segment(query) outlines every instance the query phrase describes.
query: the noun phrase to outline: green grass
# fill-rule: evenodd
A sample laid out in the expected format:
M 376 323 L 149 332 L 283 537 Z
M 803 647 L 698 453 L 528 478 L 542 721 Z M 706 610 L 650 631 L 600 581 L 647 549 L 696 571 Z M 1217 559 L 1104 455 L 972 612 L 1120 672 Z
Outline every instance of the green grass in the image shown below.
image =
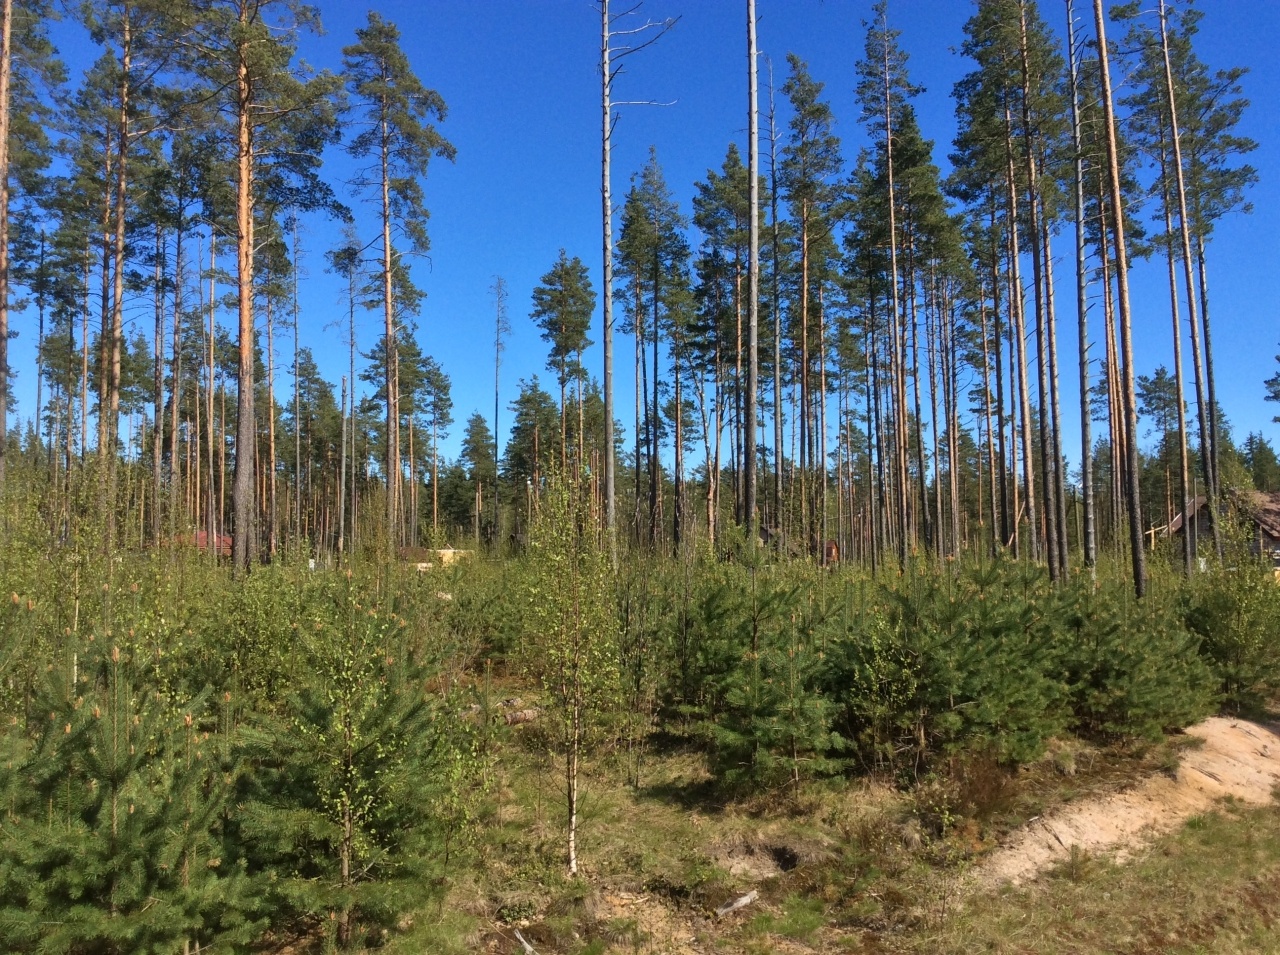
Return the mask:
M 401 942 L 443 952 L 473 950 L 480 940 L 507 952 L 512 927 L 520 925 L 540 953 L 654 953 L 671 950 L 673 931 L 696 940 L 701 952 L 728 954 L 828 952 L 940 955 L 980 952 L 1244 955 L 1280 951 L 1280 806 L 1252 810 L 1230 803 L 1154 844 L 1129 865 L 1116 866 L 1105 857 L 1078 853 L 1029 887 L 974 894 L 965 874 L 998 837 L 1033 812 L 1114 789 L 1135 776 L 1158 771 L 1178 742 L 1135 750 L 1088 748 L 1078 756 L 1075 776 L 1062 775 L 1052 755 L 1015 777 L 981 820 L 960 815 L 940 833 L 920 823 L 921 800 L 883 786 L 839 781 L 813 782 L 799 801 L 784 795 L 733 801 L 709 788 L 701 755 L 678 748 L 650 755 L 646 782 L 638 789 L 628 786 L 620 764 L 606 755 L 583 768 L 586 787 L 580 842 L 582 877 L 567 878 L 561 841 L 564 815 L 557 767 L 518 731 L 503 741 L 489 813 L 481 823 L 474 858 L 442 909 L 450 915 L 436 928 L 427 912 Z M 726 847 L 743 845 L 765 854 L 781 847 L 794 854 L 795 866 L 765 878 L 731 872 Z M 711 910 L 754 887 L 760 898 L 743 910 L 717 920 Z M 962 794 L 998 789 L 978 785 L 967 767 L 959 784 Z M 635 909 L 611 910 L 606 900 L 621 895 L 642 900 Z M 955 780 L 943 777 L 934 783 L 942 797 Z
M 1120 867 L 1099 859 L 1074 858 L 1064 863 L 1054 876 L 1026 888 L 970 898 L 963 911 L 937 929 L 911 937 L 904 950 L 915 953 L 1079 953 L 1110 952 L 1119 955 L 1251 955 L 1280 952 L 1280 806 L 1246 810 L 1229 802 L 1218 812 L 1193 818 L 1182 830 L 1158 841 L 1141 858 Z

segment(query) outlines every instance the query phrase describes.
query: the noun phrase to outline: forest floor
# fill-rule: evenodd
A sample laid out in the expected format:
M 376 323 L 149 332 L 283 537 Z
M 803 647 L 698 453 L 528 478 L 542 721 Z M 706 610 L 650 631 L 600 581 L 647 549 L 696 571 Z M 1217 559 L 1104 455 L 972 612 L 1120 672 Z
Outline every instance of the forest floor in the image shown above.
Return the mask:
M 1127 790 L 1074 803 L 1028 823 L 978 865 L 974 874 L 982 888 L 993 888 L 1002 883 L 1020 884 L 1069 859 L 1072 853 L 1113 853 L 1114 861 L 1122 863 L 1154 838 L 1176 828 L 1191 817 L 1211 810 L 1217 802 L 1228 797 L 1252 805 L 1269 805 L 1280 782 L 1280 738 L 1271 726 L 1216 716 L 1185 730 L 1188 738 L 1200 744 L 1186 747 L 1176 770 L 1138 780 Z
M 493 778 L 491 814 L 480 822 L 475 863 L 458 872 L 446 901 L 391 946 L 394 951 L 661 955 L 998 952 L 1237 953 L 1280 952 L 1280 727 L 1217 716 L 1152 746 L 1096 747 L 1075 740 L 1056 743 L 1041 761 L 1011 774 L 986 758 L 955 760 L 905 790 L 875 780 L 823 781 L 748 799 L 727 799 L 713 786 L 697 749 L 674 737 L 651 749 L 641 763 L 640 785 L 628 784 L 619 756 L 585 767 L 579 878 L 565 877 L 559 766 L 539 754 L 536 725 L 519 727 L 503 745 Z M 752 901 L 722 916 L 717 911 L 751 893 Z

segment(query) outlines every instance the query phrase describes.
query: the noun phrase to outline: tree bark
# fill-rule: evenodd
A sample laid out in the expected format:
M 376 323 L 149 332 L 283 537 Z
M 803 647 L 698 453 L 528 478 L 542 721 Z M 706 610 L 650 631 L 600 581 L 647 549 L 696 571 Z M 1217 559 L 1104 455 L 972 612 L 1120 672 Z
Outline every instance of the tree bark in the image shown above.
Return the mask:
M 236 101 L 237 107 L 236 234 L 238 302 L 238 413 L 233 495 L 233 572 L 238 575 L 248 574 L 251 560 L 255 506 L 255 485 L 253 445 L 255 437 L 254 392 L 254 323 L 253 306 L 254 252 L 254 150 L 251 114 L 255 99 L 255 91 L 249 70 L 248 38 L 242 40 L 238 59 Z M 241 8 L 239 19 L 242 30 L 248 26 L 250 8 L 246 5 Z M 210 541 L 210 546 L 216 548 L 216 541 Z
M 1194 352 L 1199 353 L 1197 303 L 1192 261 L 1192 253 L 1180 132 L 1167 26 L 1167 6 L 1164 0 L 1160 0 L 1159 9 L 1162 49 L 1170 123 L 1170 134 L 1176 178 L 1182 256 L 1193 348 Z M 1206 301 L 1203 312 L 1205 335 L 1205 365 L 1208 378 L 1208 405 L 1207 409 L 1197 387 L 1201 427 L 1202 467 L 1206 480 L 1208 508 L 1215 549 L 1220 559 L 1222 555 L 1222 540 L 1217 511 L 1220 489 L 1218 485 L 1218 456 L 1216 425 L 1217 412 L 1209 353 L 1209 324 Z M 1201 271 L 1201 294 L 1206 295 Z M 1184 538 L 1190 538 L 1189 529 L 1184 528 Z M 1198 368 L 1200 356 L 1196 353 L 1195 360 Z M 1177 372 L 1181 375 L 1180 360 Z M 1189 513 L 1184 520 L 1191 520 Z M 1177 333 L 1175 343 L 1181 337 Z
M 1122 353 L 1124 362 L 1123 397 L 1126 425 L 1129 438 L 1127 452 L 1128 468 L 1127 483 L 1131 556 L 1135 594 L 1140 600 L 1146 593 L 1146 566 L 1140 501 L 1139 462 L 1136 438 L 1137 422 L 1127 251 L 1124 221 L 1122 186 L 1118 153 L 1116 123 L 1112 93 L 1102 0 L 1094 0 L 1095 22 L 1105 118 L 1105 136 L 1108 154 L 1119 293 L 1119 321 Z
M 612 563 L 616 569 L 618 559 L 616 525 L 616 452 L 614 432 L 613 331 L 613 253 L 611 179 L 611 137 L 613 126 L 611 98 L 612 81 L 609 0 L 600 0 L 602 20 L 601 52 L 602 106 L 602 173 L 601 196 L 602 201 L 603 275 L 602 326 L 605 457 L 605 521 Z M 497 414 L 495 409 L 495 443 Z
M 1 0 L 0 5 L 0 492 L 4 490 L 6 470 L 7 428 L 9 375 L 8 360 L 10 273 L 9 252 L 9 148 L 11 97 L 10 89 L 11 81 L 13 0 Z
M 1082 548 L 1084 564 L 1092 577 L 1096 578 L 1097 551 L 1095 506 L 1092 467 L 1092 416 L 1090 388 L 1088 320 L 1088 276 L 1085 248 L 1084 162 L 1081 130 L 1079 94 L 1079 68 L 1073 0 L 1066 0 L 1068 27 L 1069 83 L 1070 89 L 1074 178 L 1076 276 L 1081 424 L 1081 476 L 1083 507 Z
M 760 261 L 759 256 L 759 133 L 758 128 L 756 22 L 755 0 L 747 0 L 748 62 L 749 210 L 749 283 L 748 358 L 744 459 L 744 518 L 750 541 L 755 544 L 758 525 L 757 502 L 757 461 L 755 433 L 757 414 L 758 378 L 758 342 Z

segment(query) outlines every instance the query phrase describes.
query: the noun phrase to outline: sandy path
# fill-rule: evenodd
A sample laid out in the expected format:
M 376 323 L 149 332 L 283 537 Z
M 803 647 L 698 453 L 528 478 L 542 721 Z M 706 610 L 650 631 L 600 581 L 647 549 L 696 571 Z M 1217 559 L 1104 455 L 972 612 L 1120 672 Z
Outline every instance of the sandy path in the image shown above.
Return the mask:
M 1247 721 L 1214 717 L 1187 729 L 1187 734 L 1204 740 L 1203 746 L 1185 752 L 1174 778 L 1164 774 L 1146 778 L 1130 789 L 1115 794 L 1070 805 L 1026 825 L 1007 844 L 992 852 L 973 873 L 980 884 L 991 886 L 1004 882 L 1018 884 L 1069 857 L 1073 845 L 1092 854 L 1118 849 L 1115 858 L 1122 860 L 1130 850 L 1150 837 L 1173 830 L 1191 816 L 1211 810 L 1219 799 L 1230 796 L 1251 804 L 1269 805 L 1280 782 L 1280 738 L 1273 730 Z

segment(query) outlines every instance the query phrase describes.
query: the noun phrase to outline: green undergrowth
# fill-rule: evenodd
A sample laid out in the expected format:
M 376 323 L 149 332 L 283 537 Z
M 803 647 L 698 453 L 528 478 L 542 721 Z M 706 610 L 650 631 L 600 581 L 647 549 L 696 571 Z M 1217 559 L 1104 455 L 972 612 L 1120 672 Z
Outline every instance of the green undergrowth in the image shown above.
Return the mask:
M 213 946 L 226 951 L 518 951 L 517 930 L 539 953 L 662 951 L 676 935 L 704 951 L 963 951 L 989 944 L 944 933 L 1001 931 L 998 899 L 984 924 L 959 888 L 965 873 L 1010 830 L 1055 807 L 1176 766 L 1184 726 L 1218 709 L 1256 715 L 1280 685 L 1280 592 L 1263 568 L 1243 563 L 1187 581 L 1159 572 L 1140 603 L 1114 569 L 1054 586 L 1040 569 L 1007 561 L 912 563 L 901 575 L 768 562 L 741 552 L 623 563 L 614 575 L 589 522 L 564 517 L 537 555 L 419 572 L 389 564 L 311 570 L 301 561 L 257 568 L 244 580 L 191 550 L 107 554 L 90 535 L 56 547 L 36 526 L 15 528 L 0 566 L 0 947 L 7 951 L 167 952 Z M 1080 857 L 1044 891 L 1069 893 L 1112 872 L 1102 861 Z M 566 791 L 576 785 L 578 873 L 568 873 Z M 1043 950 L 1084 951 L 1046 922 Z M 1227 946 L 1257 927 L 1243 917 L 1213 936 Z M 715 911 L 754 889 L 756 901 L 722 918 Z M 1250 899 L 1254 888 L 1224 880 L 1226 898 Z M 1233 844 L 1235 821 L 1220 836 L 1224 861 Z M 1261 847 L 1271 824 L 1250 816 Z
M 1136 860 L 1121 867 L 1077 852 L 1046 878 L 1026 888 L 968 899 L 963 909 L 941 925 L 910 940 L 901 950 L 917 953 L 1085 953 L 1110 952 L 1122 955 L 1243 955 L 1280 951 L 1280 808 L 1250 809 L 1228 802 L 1218 812 L 1192 818 L 1181 831 L 1158 841 Z

